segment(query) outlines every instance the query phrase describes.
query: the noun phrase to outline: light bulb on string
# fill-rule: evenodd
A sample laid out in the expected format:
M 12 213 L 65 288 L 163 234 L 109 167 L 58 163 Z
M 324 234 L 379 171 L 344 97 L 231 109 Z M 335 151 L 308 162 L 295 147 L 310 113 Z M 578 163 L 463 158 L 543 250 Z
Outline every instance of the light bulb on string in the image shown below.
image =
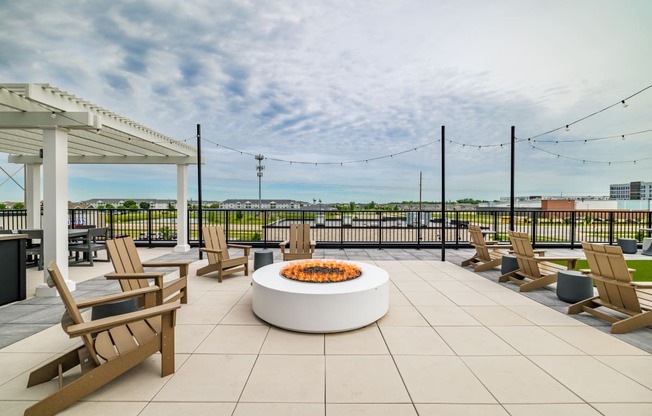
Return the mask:
M 570 126 L 568 125 L 566 125 L 565 130 L 568 131 L 570 130 Z
M 624 100 L 621 101 L 621 102 L 623 106 L 623 108 L 627 108 L 628 107 L 628 103 Z

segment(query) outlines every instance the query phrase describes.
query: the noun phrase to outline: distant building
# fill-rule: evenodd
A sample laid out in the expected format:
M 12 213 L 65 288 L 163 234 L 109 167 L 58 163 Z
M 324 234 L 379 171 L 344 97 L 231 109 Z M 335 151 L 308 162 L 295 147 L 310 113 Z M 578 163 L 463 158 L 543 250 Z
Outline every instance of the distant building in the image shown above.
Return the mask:
M 291 209 L 300 209 L 311 204 L 301 201 L 281 199 L 281 200 L 262 199 L 259 206 L 259 199 L 228 199 L 220 202 L 220 208 L 227 209 Z
M 610 199 L 615 200 L 652 200 L 652 182 L 635 181 L 635 182 L 620 184 L 610 184 Z
M 139 204 L 145 202 L 149 203 L 150 209 L 167 209 L 171 207 L 176 207 L 177 199 L 133 199 L 127 198 L 121 199 L 104 198 L 100 199 L 91 199 L 80 202 L 76 204 L 81 208 L 91 208 L 106 207 L 107 205 L 111 205 L 116 208 L 123 205 L 125 201 L 131 200 Z

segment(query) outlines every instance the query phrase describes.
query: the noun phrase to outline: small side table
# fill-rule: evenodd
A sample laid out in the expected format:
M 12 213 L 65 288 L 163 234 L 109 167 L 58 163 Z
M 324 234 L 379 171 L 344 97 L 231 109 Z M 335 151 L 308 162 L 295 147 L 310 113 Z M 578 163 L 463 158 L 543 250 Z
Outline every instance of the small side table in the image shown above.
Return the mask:
M 254 271 L 260 268 L 268 265 L 273 264 L 273 252 L 268 249 L 258 250 L 254 251 Z
M 628 254 L 636 254 L 637 252 L 637 242 L 635 239 L 623 238 L 618 238 L 617 243 L 617 245 L 621 247 L 623 253 Z
M 558 298 L 563 301 L 570 303 L 576 303 L 594 296 L 593 283 L 593 279 L 577 271 L 571 270 L 558 271 L 558 277 L 556 291 Z
M 517 258 L 514 255 L 506 254 L 502 256 L 501 265 L 501 274 L 504 275 L 519 269 Z

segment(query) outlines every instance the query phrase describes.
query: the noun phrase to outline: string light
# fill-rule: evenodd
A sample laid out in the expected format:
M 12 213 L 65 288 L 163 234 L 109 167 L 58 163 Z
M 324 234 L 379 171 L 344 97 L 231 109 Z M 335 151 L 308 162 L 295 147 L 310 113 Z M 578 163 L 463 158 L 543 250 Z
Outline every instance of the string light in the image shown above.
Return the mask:
M 606 164 L 611 166 L 612 162 L 614 164 L 628 164 L 630 163 L 637 164 L 637 161 L 643 161 L 652 160 L 652 156 L 640 159 L 634 160 L 610 161 L 589 160 L 576 158 L 575 157 L 558 154 L 536 146 L 534 144 L 528 143 L 531 148 L 557 157 L 557 159 L 566 159 L 571 160 L 580 161 L 584 164 L 588 163 L 593 164 Z
M 627 108 L 628 107 L 628 103 L 624 100 L 621 101 L 624 108 Z
M 346 164 L 369 163 L 369 161 L 374 161 L 389 158 L 411 152 L 415 152 L 424 147 L 432 145 L 439 140 L 436 140 L 422 145 L 395 153 L 366 159 L 344 161 L 330 162 L 299 161 L 270 157 L 265 157 L 266 160 L 292 164 L 315 165 L 313 166 L 326 165 L 338 165 L 342 166 Z M 255 156 L 254 154 L 217 143 L 209 139 L 203 138 L 204 141 L 214 144 L 218 147 L 238 153 L 242 155 Z

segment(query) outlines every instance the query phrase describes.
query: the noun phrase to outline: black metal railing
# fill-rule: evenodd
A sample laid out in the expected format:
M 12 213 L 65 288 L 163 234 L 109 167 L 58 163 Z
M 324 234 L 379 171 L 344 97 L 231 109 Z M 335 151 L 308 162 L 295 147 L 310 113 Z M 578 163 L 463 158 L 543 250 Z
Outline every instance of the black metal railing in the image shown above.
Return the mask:
M 311 235 L 320 247 L 386 247 L 425 248 L 442 246 L 442 220 L 440 211 L 362 211 L 257 210 L 203 209 L 202 225 L 224 225 L 228 242 L 244 242 L 256 246 L 274 246 L 288 237 L 290 223 L 306 223 L 311 225 Z M 546 211 L 516 211 L 514 222 L 515 229 L 529 233 L 535 246 L 579 247 L 581 241 L 614 244 L 618 238 L 633 238 L 640 242 L 646 235 L 640 228 L 652 228 L 652 212 L 644 211 Z M 159 209 L 140 210 L 122 209 L 99 210 L 95 209 L 70 209 L 69 214 L 69 226 L 73 228 L 93 226 L 109 228 L 109 236 L 132 236 L 139 245 L 174 245 L 177 238 L 177 214 L 175 210 Z M 468 225 L 473 224 L 496 232 L 494 238 L 500 241 L 507 241 L 510 219 L 508 213 L 502 210 L 484 211 L 448 211 L 443 222 L 446 247 L 456 248 L 469 246 Z M 0 227 L 14 230 L 27 228 L 25 210 L 0 210 Z M 198 245 L 198 210 L 190 210 L 188 216 L 188 244 Z

